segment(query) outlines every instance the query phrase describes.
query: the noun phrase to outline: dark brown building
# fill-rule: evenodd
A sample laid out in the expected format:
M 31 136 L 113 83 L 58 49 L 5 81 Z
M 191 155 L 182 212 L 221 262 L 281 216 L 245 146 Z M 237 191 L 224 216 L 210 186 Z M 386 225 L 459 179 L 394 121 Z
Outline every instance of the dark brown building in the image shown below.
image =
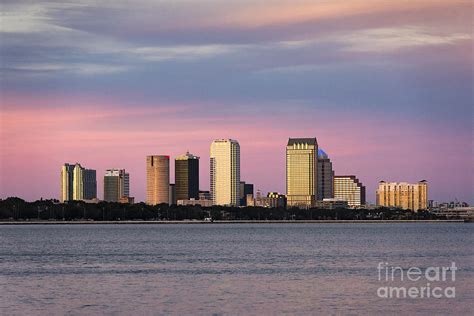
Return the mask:
M 180 156 L 175 159 L 175 181 L 176 201 L 180 200 L 199 199 L 199 157 L 193 155 L 188 152 L 185 154 Z

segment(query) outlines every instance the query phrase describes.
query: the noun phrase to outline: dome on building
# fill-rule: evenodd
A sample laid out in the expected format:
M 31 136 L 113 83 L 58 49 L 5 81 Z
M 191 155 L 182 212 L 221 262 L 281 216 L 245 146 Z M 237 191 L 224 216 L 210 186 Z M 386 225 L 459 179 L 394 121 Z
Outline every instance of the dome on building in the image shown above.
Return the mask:
M 328 156 L 323 149 L 319 148 L 318 151 L 318 158 L 327 159 L 328 159 Z

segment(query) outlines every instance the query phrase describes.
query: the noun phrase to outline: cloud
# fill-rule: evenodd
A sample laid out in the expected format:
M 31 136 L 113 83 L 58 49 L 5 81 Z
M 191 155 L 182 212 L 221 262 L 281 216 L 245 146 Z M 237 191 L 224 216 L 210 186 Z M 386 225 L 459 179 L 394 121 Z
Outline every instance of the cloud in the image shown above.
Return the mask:
M 34 75 L 45 75 L 53 73 L 62 73 L 80 75 L 88 76 L 95 75 L 106 75 L 119 73 L 127 71 L 130 68 L 126 66 L 101 64 L 81 63 L 30 63 L 28 64 L 18 64 L 5 69 L 16 74 L 23 72 Z
M 348 51 L 357 52 L 390 52 L 395 50 L 440 45 L 450 45 L 463 40 L 472 40 L 472 35 L 467 33 L 439 34 L 432 34 L 427 30 L 420 26 L 406 26 L 394 28 L 384 28 L 370 29 L 359 31 L 339 37 L 336 41 L 343 43 Z
M 179 45 L 177 46 L 169 46 L 141 47 L 129 50 L 128 52 L 137 56 L 138 57 L 148 61 L 180 60 L 193 60 L 203 58 L 207 58 L 234 52 L 245 47 L 244 45 Z

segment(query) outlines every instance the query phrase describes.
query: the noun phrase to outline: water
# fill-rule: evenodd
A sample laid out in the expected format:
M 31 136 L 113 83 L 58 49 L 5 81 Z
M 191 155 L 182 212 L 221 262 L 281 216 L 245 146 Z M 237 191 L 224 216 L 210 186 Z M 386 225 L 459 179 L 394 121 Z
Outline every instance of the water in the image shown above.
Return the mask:
M 258 315 L 281 314 L 319 314 L 323 313 L 350 314 L 398 313 L 409 314 L 470 314 L 474 309 L 474 286 L 473 225 L 460 223 L 412 224 L 228 224 L 176 225 L 66 225 L 0 226 L 0 314 L 88 314 L 167 314 L 194 315 L 247 314 Z M 387 262 L 391 266 L 411 267 L 448 266 L 453 260 L 458 268 L 455 282 L 444 282 L 441 286 L 456 286 L 456 298 L 378 298 L 377 288 L 393 283 L 378 281 L 378 262 Z M 395 283 L 410 286 L 417 283 L 405 281 Z

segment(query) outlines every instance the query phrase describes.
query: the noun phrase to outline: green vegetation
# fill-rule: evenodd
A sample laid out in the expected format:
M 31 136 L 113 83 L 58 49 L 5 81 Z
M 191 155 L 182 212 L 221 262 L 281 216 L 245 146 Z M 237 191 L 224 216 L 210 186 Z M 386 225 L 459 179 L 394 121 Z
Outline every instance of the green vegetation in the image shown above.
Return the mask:
M 180 206 L 163 204 L 152 206 L 143 203 L 131 204 L 125 204 L 105 202 L 90 204 L 80 201 L 72 201 L 63 204 L 56 200 L 40 200 L 33 202 L 27 202 L 19 198 L 12 197 L 0 201 L 0 220 L 4 221 L 9 220 L 83 220 L 106 221 L 131 220 L 203 220 L 210 217 L 214 220 L 429 220 L 444 219 L 426 211 L 416 213 L 406 210 L 382 208 L 374 210 L 362 209 L 314 209 L 304 210 L 296 209 L 249 207 L 223 207 L 217 206 L 204 208 L 200 206 Z

